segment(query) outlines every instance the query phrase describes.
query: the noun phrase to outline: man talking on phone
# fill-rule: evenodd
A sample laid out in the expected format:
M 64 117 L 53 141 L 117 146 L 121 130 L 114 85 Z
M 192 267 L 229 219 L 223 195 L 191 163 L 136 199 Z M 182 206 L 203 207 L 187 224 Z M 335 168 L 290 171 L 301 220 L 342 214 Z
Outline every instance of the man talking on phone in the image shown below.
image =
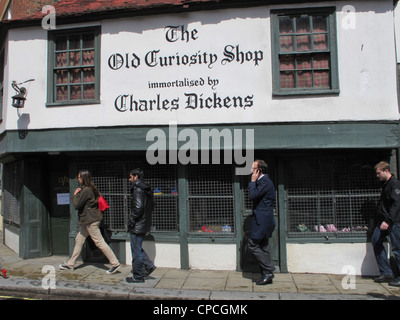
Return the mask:
M 268 244 L 276 225 L 273 213 L 273 207 L 276 194 L 274 186 L 267 173 L 268 166 L 264 160 L 255 160 L 252 167 L 252 172 L 251 181 L 248 187 L 250 200 L 253 202 L 253 212 L 251 219 L 248 240 L 248 246 L 249 250 L 255 257 L 259 264 L 261 274 L 261 278 L 255 283 L 258 285 L 264 285 L 272 283 L 272 279 L 274 278 L 273 272 L 275 268 L 271 261 L 271 257 L 269 251 Z

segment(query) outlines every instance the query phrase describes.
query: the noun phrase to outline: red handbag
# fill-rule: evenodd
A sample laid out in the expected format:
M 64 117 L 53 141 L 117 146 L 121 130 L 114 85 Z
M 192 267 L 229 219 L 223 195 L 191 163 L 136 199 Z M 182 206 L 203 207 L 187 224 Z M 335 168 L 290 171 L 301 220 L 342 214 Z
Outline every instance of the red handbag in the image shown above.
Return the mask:
M 103 196 L 100 196 L 98 200 L 98 206 L 100 210 L 100 211 L 104 211 L 109 208 L 109 206 L 107 202 Z

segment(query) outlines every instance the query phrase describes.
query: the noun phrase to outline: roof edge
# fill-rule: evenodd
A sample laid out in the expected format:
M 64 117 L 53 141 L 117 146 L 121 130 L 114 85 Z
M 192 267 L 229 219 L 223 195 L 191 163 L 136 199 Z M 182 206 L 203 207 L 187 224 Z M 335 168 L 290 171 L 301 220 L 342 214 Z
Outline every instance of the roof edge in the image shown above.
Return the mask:
M 152 4 L 144 6 L 135 6 L 105 10 L 88 11 L 58 14 L 56 15 L 57 23 L 62 25 L 83 22 L 88 22 L 96 20 L 115 19 L 136 16 L 191 12 L 205 10 L 210 10 L 232 8 L 240 8 L 261 6 L 281 4 L 294 4 L 322 2 L 331 2 L 331 0 L 279 0 L 200 0 L 194 1 L 186 0 L 182 0 L 177 4 L 166 3 Z M 37 26 L 46 15 L 40 11 L 34 15 L 27 18 L 7 20 L 3 20 L 0 24 L 9 29 L 25 27 Z

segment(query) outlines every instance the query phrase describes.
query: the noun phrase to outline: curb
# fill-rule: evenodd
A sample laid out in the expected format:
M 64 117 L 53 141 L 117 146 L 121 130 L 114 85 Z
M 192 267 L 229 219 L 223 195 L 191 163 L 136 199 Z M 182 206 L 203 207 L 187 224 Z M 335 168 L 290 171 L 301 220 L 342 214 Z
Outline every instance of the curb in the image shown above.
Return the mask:
M 116 300 L 211 300 L 276 300 L 380 300 L 400 300 L 400 297 L 391 296 L 375 295 L 347 294 L 349 295 L 337 294 L 285 293 L 272 292 L 256 293 L 252 292 L 196 290 L 183 290 L 154 288 L 132 287 L 124 284 L 112 285 L 108 285 L 88 283 L 82 283 L 63 281 L 56 281 L 56 288 L 42 288 L 42 280 L 22 279 L 24 278 L 12 279 L 9 278 L 0 280 L 0 291 L 5 291 L 23 294 L 37 294 L 49 296 L 70 297 L 81 299 Z

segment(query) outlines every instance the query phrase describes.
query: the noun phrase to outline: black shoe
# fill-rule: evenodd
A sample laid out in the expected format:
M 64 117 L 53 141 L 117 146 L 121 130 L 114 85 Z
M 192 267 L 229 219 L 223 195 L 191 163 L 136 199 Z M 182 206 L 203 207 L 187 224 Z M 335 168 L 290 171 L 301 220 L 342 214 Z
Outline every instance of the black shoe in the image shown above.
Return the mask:
M 400 287 L 400 280 L 398 279 L 395 280 L 391 282 L 389 282 L 390 287 L 391 286 Z
M 143 283 L 145 282 L 144 278 L 137 278 L 139 279 L 132 277 L 127 277 L 126 280 L 126 282 L 131 283 Z
M 272 274 L 265 274 L 257 283 L 256 281 L 256 285 L 263 285 L 272 284 L 272 280 L 274 277 L 274 275 Z
M 69 264 L 64 263 L 66 264 L 60 264 L 59 266 L 60 270 L 74 270 L 74 268 L 69 266 L 67 265 Z
M 117 271 L 121 266 L 122 265 L 117 265 L 119 266 L 112 267 L 108 270 L 107 271 L 106 273 L 109 274 L 113 274 L 117 272 Z
M 394 280 L 393 276 L 391 275 L 382 275 L 380 276 L 375 278 L 374 281 L 374 282 L 379 283 L 390 282 Z
M 145 278 L 146 277 L 148 277 L 152 272 L 156 270 L 156 266 L 154 266 L 151 268 L 146 270 Z

